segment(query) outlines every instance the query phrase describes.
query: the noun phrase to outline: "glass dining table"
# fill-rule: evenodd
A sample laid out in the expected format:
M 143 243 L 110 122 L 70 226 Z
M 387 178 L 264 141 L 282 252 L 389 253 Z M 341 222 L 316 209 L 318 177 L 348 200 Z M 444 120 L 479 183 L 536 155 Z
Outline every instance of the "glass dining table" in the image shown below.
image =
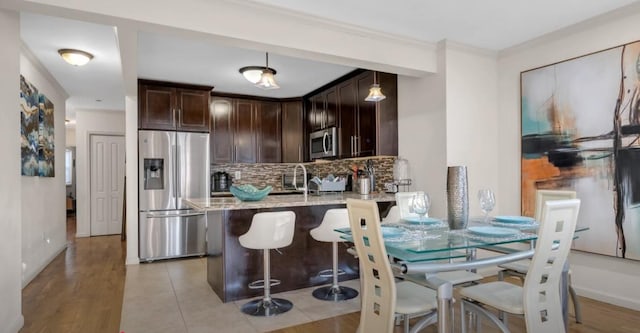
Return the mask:
M 450 316 L 453 297 L 453 287 L 450 282 L 439 279 L 435 273 L 462 270 L 474 270 L 487 266 L 492 266 L 533 257 L 534 251 L 534 244 L 537 237 L 538 222 L 530 218 L 508 217 L 503 219 L 497 218 L 470 218 L 467 228 L 458 230 L 450 230 L 446 220 L 431 218 L 400 220 L 396 222 L 381 224 L 382 235 L 392 268 L 396 275 L 425 274 L 424 284 L 438 292 L 438 333 L 453 333 L 453 324 Z M 480 259 L 476 258 L 477 249 L 491 250 L 495 255 Z M 340 228 L 335 231 L 342 233 L 342 238 L 352 242 L 350 228 Z M 523 242 L 527 246 L 507 246 Z M 588 228 L 577 227 L 576 232 L 586 230 Z M 567 296 L 565 292 L 562 298 L 566 304 Z M 563 311 L 567 312 L 565 304 Z

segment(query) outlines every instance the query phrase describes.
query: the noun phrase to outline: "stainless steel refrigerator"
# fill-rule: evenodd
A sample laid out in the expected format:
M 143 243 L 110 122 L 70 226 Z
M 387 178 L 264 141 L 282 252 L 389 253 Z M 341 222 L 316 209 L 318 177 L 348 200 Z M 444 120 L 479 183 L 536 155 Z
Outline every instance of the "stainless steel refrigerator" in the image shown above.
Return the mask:
M 204 255 L 206 251 L 205 237 L 206 233 L 206 214 L 191 209 L 183 203 L 183 198 L 204 198 L 209 196 L 209 134 L 168 131 L 154 131 L 140 130 L 139 135 L 139 256 L 142 261 L 191 256 Z

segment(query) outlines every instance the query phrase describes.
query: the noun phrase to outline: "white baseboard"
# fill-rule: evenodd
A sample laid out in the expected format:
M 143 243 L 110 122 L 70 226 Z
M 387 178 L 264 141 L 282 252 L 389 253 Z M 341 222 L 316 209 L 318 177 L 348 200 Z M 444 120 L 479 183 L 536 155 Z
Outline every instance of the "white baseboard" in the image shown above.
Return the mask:
M 20 314 L 15 320 L 6 327 L 5 328 L 7 333 L 18 333 L 24 325 L 24 318 L 22 314 Z
M 140 261 L 138 257 L 131 258 L 127 257 L 126 260 L 125 264 L 128 265 L 137 265 L 141 262 Z
M 49 263 L 62 252 L 67 249 L 67 243 L 65 242 L 59 249 L 53 252 L 51 256 L 50 256 L 39 266 L 33 271 L 28 275 L 23 276 L 22 287 L 23 288 L 29 284 Z
M 621 295 L 613 295 L 604 293 L 600 291 L 588 288 L 582 288 L 578 287 L 574 284 L 573 286 L 579 296 L 590 298 L 595 300 L 631 309 L 636 311 L 640 311 L 640 300 L 628 298 Z
M 640 300 L 626 297 L 621 295 L 614 295 L 606 293 L 601 291 L 588 288 L 582 288 L 578 286 L 574 282 L 573 286 L 575 290 L 578 295 L 599 301 L 630 309 L 637 311 L 640 311 Z M 496 275 L 500 269 L 496 267 L 489 267 L 478 270 L 478 274 L 479 274 L 485 277 Z

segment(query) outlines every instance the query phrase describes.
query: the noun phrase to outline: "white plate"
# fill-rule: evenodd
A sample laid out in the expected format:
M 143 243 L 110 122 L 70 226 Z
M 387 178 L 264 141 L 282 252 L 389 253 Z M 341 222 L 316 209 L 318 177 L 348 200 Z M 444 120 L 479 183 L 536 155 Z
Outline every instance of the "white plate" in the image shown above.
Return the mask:
M 417 216 L 416 217 L 412 216 L 408 216 L 402 220 L 410 224 L 422 224 L 420 223 L 429 224 L 435 224 L 440 222 L 440 220 L 435 218 L 427 217 L 421 218 Z
M 494 219 L 495 221 L 504 223 L 508 223 L 531 224 L 535 222 L 535 219 L 525 216 L 496 216 Z
M 506 237 L 515 235 L 519 233 L 520 231 L 516 229 L 507 228 L 490 226 L 474 226 L 467 228 L 470 233 L 482 236 L 497 237 Z
M 403 233 L 403 230 L 399 228 L 393 227 L 388 227 L 382 226 L 381 229 L 383 237 L 392 237 L 400 235 Z

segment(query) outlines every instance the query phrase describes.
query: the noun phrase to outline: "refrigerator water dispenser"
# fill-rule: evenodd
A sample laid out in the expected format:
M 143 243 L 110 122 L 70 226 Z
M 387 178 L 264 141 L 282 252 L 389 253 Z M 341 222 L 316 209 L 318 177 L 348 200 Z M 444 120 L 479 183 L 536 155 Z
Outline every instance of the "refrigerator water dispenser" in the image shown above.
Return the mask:
M 164 189 L 164 159 L 160 158 L 150 159 L 144 158 L 144 190 L 159 190 Z

